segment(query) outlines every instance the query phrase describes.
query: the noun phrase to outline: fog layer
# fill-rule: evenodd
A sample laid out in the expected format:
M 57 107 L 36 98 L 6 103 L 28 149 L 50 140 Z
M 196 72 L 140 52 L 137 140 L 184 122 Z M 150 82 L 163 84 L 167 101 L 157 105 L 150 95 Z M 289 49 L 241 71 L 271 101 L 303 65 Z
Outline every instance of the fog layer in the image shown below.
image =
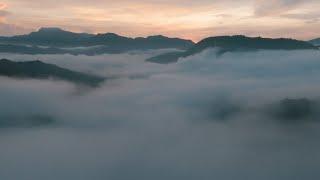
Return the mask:
M 317 114 L 304 119 L 304 115 L 297 120 L 282 119 L 272 115 L 267 109 L 287 98 L 292 99 L 305 98 L 315 102 L 319 99 L 320 51 L 264 51 L 227 53 L 217 57 L 215 48 L 196 55 L 181 59 L 176 64 L 162 65 L 145 62 L 146 58 L 162 53 L 157 51 L 141 52 L 113 55 L 89 56 L 55 55 L 24 55 L 2 54 L 2 58 L 8 58 L 16 61 L 39 60 L 74 70 L 91 73 L 113 78 L 97 89 L 83 90 L 76 86 L 63 81 L 27 80 L 12 79 L 4 77 L 0 77 L 0 179 L 17 180 L 25 179 L 29 180 L 89 180 L 109 179 L 114 180 L 134 179 L 157 180 L 192 180 L 207 179 L 230 180 L 286 180 L 315 179 L 320 178 L 318 168 L 320 164 L 320 126 Z M 47 123 L 34 123 L 43 120 Z M 8 120 L 16 122 L 7 124 Z

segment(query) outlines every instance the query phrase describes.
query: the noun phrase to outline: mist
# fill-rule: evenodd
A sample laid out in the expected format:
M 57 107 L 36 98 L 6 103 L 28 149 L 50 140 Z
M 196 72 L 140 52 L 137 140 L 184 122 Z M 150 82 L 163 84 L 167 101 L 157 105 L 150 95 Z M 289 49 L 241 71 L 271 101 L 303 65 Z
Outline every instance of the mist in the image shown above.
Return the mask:
M 114 180 L 133 179 L 148 179 L 159 180 L 168 179 L 181 180 L 208 179 L 231 180 L 262 180 L 277 179 L 286 180 L 315 179 L 320 178 L 318 167 L 320 163 L 320 130 L 320 126 L 317 114 L 320 110 L 315 104 L 315 112 L 307 117 L 303 116 L 297 120 L 281 119 L 268 111 L 285 99 L 307 99 L 313 102 L 319 103 L 320 50 L 231 52 L 216 57 L 216 49 L 209 49 L 199 54 L 181 59 L 175 64 L 163 65 L 144 62 L 148 58 L 164 51 L 143 51 L 120 54 L 106 54 L 97 56 L 49 55 L 29 55 L 1 54 L 1 57 L 17 61 L 39 60 L 74 70 L 112 78 L 97 88 L 88 90 L 64 81 L 0 78 L 0 178 L 14 180 L 28 179 L 37 180 L 65 180 L 90 180 L 110 179 Z M 44 123 L 37 123 L 45 119 Z

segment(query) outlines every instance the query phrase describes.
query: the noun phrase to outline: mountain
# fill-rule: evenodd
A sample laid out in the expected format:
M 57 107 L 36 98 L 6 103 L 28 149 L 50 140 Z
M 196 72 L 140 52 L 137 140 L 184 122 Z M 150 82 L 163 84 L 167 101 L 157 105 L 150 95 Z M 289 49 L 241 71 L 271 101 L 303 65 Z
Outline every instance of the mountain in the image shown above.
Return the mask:
M 301 120 L 306 121 L 313 120 L 317 120 L 319 115 L 320 109 L 319 102 L 305 98 L 300 98 L 302 99 L 284 99 L 279 102 L 271 104 L 266 110 L 266 113 L 278 119 L 286 120 L 290 120 L 291 123 L 294 120 Z
M 6 46 L 7 52 L 11 52 L 33 54 L 32 49 L 27 49 L 30 47 L 37 48 L 36 51 L 40 53 L 54 54 L 57 53 L 84 54 L 92 54 L 115 53 L 120 53 L 135 50 L 165 49 L 170 48 L 181 49 L 185 50 L 194 45 L 193 41 L 176 38 L 171 38 L 159 35 L 155 36 L 132 38 L 121 36 L 113 33 L 99 34 L 76 33 L 67 31 L 57 28 L 42 28 L 37 31 L 29 34 L 10 37 L 0 37 L 0 43 L 2 47 Z M 81 50 L 77 49 L 77 51 L 70 49 L 76 47 L 88 47 L 88 49 L 84 48 Z M 14 50 L 13 46 L 19 46 L 19 50 Z M 6 52 L 5 50 L 1 50 L 2 52 Z M 49 48 L 56 48 L 54 49 L 47 49 Z M 20 50 L 21 48 L 25 49 Z
M 240 35 L 235 36 L 226 36 L 210 37 L 203 40 L 193 46 L 184 52 L 172 53 L 168 53 L 157 56 L 147 59 L 147 61 L 156 63 L 160 63 L 164 64 L 176 62 L 181 57 L 185 57 L 193 55 L 201 52 L 206 49 L 211 48 L 219 48 L 218 55 L 222 54 L 226 52 L 235 51 L 241 51 L 264 50 L 293 50 L 312 49 L 316 49 L 318 48 L 307 42 L 291 39 L 283 39 L 285 38 L 276 39 L 256 37 L 248 37 Z
M 37 31 L 38 32 L 33 32 L 27 35 L 22 35 L 10 37 L 0 37 L 0 42 L 3 44 L 19 44 L 30 45 L 49 46 L 69 46 L 73 44 L 79 43 L 88 38 L 92 37 L 93 35 L 82 33 L 76 33 L 65 31 L 61 29 L 57 28 L 42 28 Z
M 97 86 L 105 80 L 104 78 L 96 76 L 78 72 L 72 71 L 67 69 L 61 68 L 55 65 L 44 63 L 40 61 L 17 62 L 12 61 L 5 59 L 0 59 L 0 76 L 4 76 L 18 78 L 25 78 L 44 79 L 48 79 L 52 78 L 72 82 L 78 84 L 89 86 Z
M 314 45 L 319 47 L 320 45 L 320 38 L 315 39 L 311 40 L 308 42 Z

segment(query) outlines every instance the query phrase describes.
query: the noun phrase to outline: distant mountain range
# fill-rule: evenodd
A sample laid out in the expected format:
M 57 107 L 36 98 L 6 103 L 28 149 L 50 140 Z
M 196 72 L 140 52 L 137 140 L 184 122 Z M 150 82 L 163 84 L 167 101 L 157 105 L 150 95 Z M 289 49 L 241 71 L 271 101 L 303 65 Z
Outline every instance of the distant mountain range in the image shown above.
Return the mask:
M 61 68 L 55 65 L 44 63 L 40 61 L 15 62 L 5 59 L 0 59 L 0 76 L 5 76 L 9 77 L 27 79 L 27 78 L 40 79 L 55 79 L 67 81 L 82 85 L 91 86 L 97 86 L 105 80 L 105 78 L 99 77 L 94 75 L 90 75 L 83 73 L 72 71 L 67 69 Z
M 37 31 L 29 34 L 10 37 L 0 37 L 0 52 L 33 54 L 59 54 L 63 53 L 78 54 L 84 54 L 91 55 L 107 53 L 119 53 L 136 50 L 166 49 L 168 48 L 183 49 L 187 49 L 194 45 L 193 41 L 176 38 L 171 38 L 159 35 L 155 36 L 132 38 L 122 36 L 112 33 L 100 34 L 76 33 L 63 30 L 59 28 L 42 28 Z
M 159 35 L 155 36 L 132 38 L 122 36 L 112 33 L 99 34 L 77 33 L 66 31 L 59 28 L 42 28 L 37 31 L 29 34 L 9 37 L 0 37 L 0 53 L 37 54 L 69 54 L 78 55 L 82 54 L 87 55 L 95 55 L 109 53 L 122 53 L 130 51 L 143 50 L 168 49 L 177 49 L 185 51 L 167 53 L 148 59 L 149 62 L 164 63 L 176 62 L 181 57 L 186 57 L 195 54 L 204 50 L 204 49 L 217 47 L 220 48 L 219 54 L 230 51 L 238 51 L 257 50 L 261 49 L 278 50 L 316 49 L 316 46 L 320 46 L 320 39 L 315 39 L 308 42 L 291 39 L 276 39 L 256 37 L 248 37 L 239 35 L 235 36 L 226 36 L 210 37 L 203 40 L 196 44 L 189 40 L 175 38 L 171 38 Z
M 320 38 L 318 38 L 316 39 L 310 40 L 309 42 L 314 45 L 319 47 L 320 45 Z
M 317 47 L 308 42 L 291 39 L 283 39 L 285 38 L 276 39 L 256 37 L 248 37 L 240 35 L 235 36 L 226 36 L 210 37 L 203 40 L 193 46 L 184 52 L 172 52 L 160 55 L 147 59 L 147 61 L 157 63 L 165 64 L 170 63 L 177 62 L 180 57 L 187 57 L 199 53 L 204 50 L 210 48 L 218 48 L 217 56 L 227 52 L 236 51 L 240 51 L 265 50 L 299 50 L 314 49 L 318 49 Z

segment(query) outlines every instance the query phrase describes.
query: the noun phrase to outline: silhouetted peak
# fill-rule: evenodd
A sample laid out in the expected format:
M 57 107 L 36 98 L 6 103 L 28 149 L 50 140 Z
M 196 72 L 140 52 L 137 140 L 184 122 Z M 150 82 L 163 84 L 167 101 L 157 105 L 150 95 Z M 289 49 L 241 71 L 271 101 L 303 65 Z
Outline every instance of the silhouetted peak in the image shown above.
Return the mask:
M 43 27 L 39 29 L 38 32 L 66 32 L 60 28 L 54 27 Z
M 162 35 L 155 35 L 153 36 L 149 36 L 145 39 L 150 40 L 155 40 L 162 41 L 160 40 L 166 41 L 170 41 L 168 40 L 178 42 L 184 41 L 184 42 L 189 44 L 190 46 L 195 44 L 194 43 L 194 42 L 190 40 L 178 38 L 173 38 Z
M 66 36 L 76 34 L 74 33 L 60 29 L 61 28 L 40 28 L 39 30 L 35 32 L 32 32 L 28 35 L 31 35 L 33 37 L 40 37 L 48 39 L 56 38 L 54 37 L 58 36 Z
M 271 38 L 255 37 L 249 37 L 242 35 L 235 35 L 233 36 L 222 36 L 210 37 L 203 40 L 198 43 L 197 44 L 193 49 L 194 50 L 203 50 L 204 48 L 213 47 L 217 47 L 229 49 L 283 49 L 281 50 L 288 49 L 314 49 L 315 47 L 308 43 L 304 41 L 294 40 L 296 39 L 283 38 L 279 38 L 275 39 Z
M 100 33 L 96 35 L 99 37 L 110 38 L 114 38 L 123 37 L 119 35 L 114 33 Z
M 97 76 L 74 71 L 67 69 L 59 67 L 53 64 L 48 64 L 38 60 L 30 61 L 23 61 L 17 62 L 5 59 L 0 59 L 0 76 L 14 77 L 19 78 L 45 79 L 51 78 L 63 80 L 76 83 L 77 84 L 92 86 L 97 86 L 105 80 L 105 78 Z
M 45 63 L 39 60 L 33 60 L 35 61 L 30 61 L 24 63 L 33 64 L 45 64 Z
M 11 60 L 6 59 L 2 59 L 1 58 L 0 63 L 4 64 L 15 63 L 20 63 L 36 65 L 45 64 L 45 63 L 39 60 L 29 61 L 16 62 Z
M 161 35 L 155 35 L 153 36 L 149 36 L 146 38 L 151 39 L 167 39 L 168 37 Z
M 40 28 L 38 31 L 30 33 L 30 35 L 43 36 L 50 39 L 50 38 L 54 38 L 54 36 L 61 36 L 59 35 L 66 36 L 80 36 L 78 35 L 85 36 L 90 36 L 90 34 L 84 33 L 77 33 L 69 31 L 64 30 L 60 28 L 52 27 L 47 27 L 43 28 Z M 67 38 L 71 38 L 69 37 L 64 37 Z
M 0 59 L 0 63 L 8 63 L 13 62 L 7 59 Z
M 97 35 L 102 36 L 120 36 L 118 34 L 114 33 L 100 33 Z

